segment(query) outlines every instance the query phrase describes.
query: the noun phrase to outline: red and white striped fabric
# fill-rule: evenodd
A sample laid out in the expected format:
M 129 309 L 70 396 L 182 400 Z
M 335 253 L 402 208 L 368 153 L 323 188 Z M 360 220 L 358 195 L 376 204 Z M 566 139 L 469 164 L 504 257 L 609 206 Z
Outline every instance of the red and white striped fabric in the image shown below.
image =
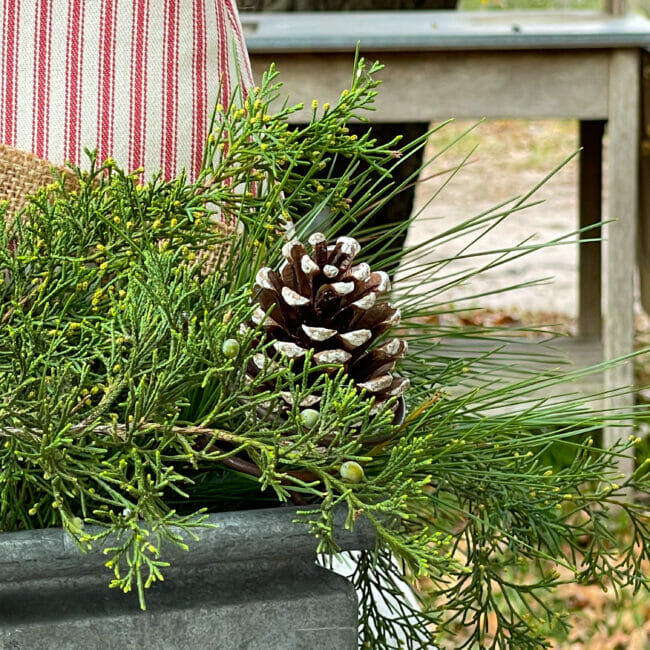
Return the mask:
M 143 167 L 147 175 L 162 169 L 165 177 L 172 178 L 184 167 L 192 178 L 198 174 L 211 113 L 218 99 L 225 105 L 237 88 L 251 88 L 252 78 L 235 0 L 0 0 L 0 141 L 58 164 L 68 160 L 85 167 L 87 160 L 82 148 L 97 148 L 100 161 L 112 156 L 120 166 L 129 170 Z

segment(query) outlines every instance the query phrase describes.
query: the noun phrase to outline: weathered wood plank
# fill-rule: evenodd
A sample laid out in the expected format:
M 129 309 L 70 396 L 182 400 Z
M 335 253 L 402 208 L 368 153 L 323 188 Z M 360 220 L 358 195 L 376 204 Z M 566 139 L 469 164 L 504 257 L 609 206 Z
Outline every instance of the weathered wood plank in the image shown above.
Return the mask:
M 641 303 L 646 312 L 650 314 L 650 52 L 644 51 L 642 55 L 642 136 L 640 156 L 640 203 L 639 207 L 640 213 L 639 226 L 640 226 L 638 251 L 640 295 Z
M 379 76 L 383 83 L 372 117 L 372 121 L 426 121 L 435 119 L 462 118 L 547 118 L 606 119 L 608 114 L 609 51 L 536 51 L 511 53 L 503 52 L 425 52 L 417 53 L 365 52 L 363 56 L 381 61 L 386 66 Z M 253 72 L 257 79 L 274 61 L 284 84 L 283 92 L 293 103 L 305 102 L 306 108 L 292 116 L 296 122 L 308 121 L 311 116 L 311 102 L 315 97 L 322 103 L 336 101 L 342 89 L 349 86 L 352 63 L 351 54 L 258 55 L 251 53 Z
M 609 92 L 610 96 L 609 139 L 611 143 L 609 154 L 609 219 L 615 220 L 607 225 L 605 230 L 606 248 L 606 302 L 604 336 L 605 359 L 610 360 L 630 353 L 633 349 L 634 327 L 634 315 L 633 311 L 638 193 L 638 150 L 640 134 L 640 121 L 639 56 L 637 52 L 620 50 L 612 54 Z M 605 376 L 605 389 L 615 390 L 625 386 L 633 386 L 634 380 L 632 359 L 606 370 Z M 626 409 L 633 403 L 634 397 L 631 391 L 628 395 L 607 398 L 606 405 L 613 409 Z M 606 444 L 612 444 L 621 434 L 621 429 L 606 429 L 604 438 Z M 620 461 L 621 471 L 629 475 L 633 469 L 633 460 L 631 456 Z
M 604 8 L 606 12 L 612 15 L 617 16 L 622 16 L 627 12 L 628 6 L 627 0 L 605 0 Z
M 437 354 L 454 358 L 465 358 L 468 354 L 474 358 L 500 348 L 492 357 L 505 367 L 510 366 L 511 372 L 502 368 L 500 372 L 507 381 L 520 381 L 523 377 L 522 372 L 542 372 L 558 369 L 566 373 L 578 371 L 601 363 L 603 358 L 603 347 L 600 341 L 564 337 L 545 342 L 526 339 L 513 339 L 500 342 L 461 339 L 455 347 L 454 341 L 445 341 L 444 351 L 436 350 Z M 602 394 L 604 387 L 603 371 L 577 377 L 572 381 L 545 388 L 540 391 L 531 392 L 529 396 L 532 402 L 547 397 L 564 399 L 572 393 L 583 396 L 589 405 L 595 409 L 601 409 L 605 406 Z M 539 355 L 535 361 L 530 359 L 534 353 Z

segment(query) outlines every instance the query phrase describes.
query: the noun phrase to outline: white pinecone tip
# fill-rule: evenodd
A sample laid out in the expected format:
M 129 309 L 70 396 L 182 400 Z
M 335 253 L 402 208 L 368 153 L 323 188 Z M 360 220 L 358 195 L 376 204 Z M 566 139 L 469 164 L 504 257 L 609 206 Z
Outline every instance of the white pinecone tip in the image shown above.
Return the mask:
M 379 279 L 379 283 L 376 290 L 379 293 L 383 293 L 389 291 L 391 287 L 390 279 L 388 275 L 385 271 L 379 271 L 376 273 L 380 276 Z
M 391 397 L 396 396 L 401 396 L 410 386 L 410 380 L 407 378 L 395 378 L 392 383 L 390 387 L 386 392 L 387 395 Z
M 309 303 L 309 299 L 299 294 L 290 288 L 285 286 L 286 287 L 282 287 L 282 296 L 287 305 L 294 307 L 304 306 Z
M 310 256 L 306 254 L 301 257 L 301 268 L 304 273 L 309 276 L 313 275 L 319 272 L 319 268 L 316 263 Z
M 375 393 L 379 392 L 384 391 L 390 387 L 393 383 L 393 379 L 392 375 L 389 374 L 374 378 L 368 381 L 357 384 L 359 388 L 367 390 L 369 392 Z
M 279 370 L 280 368 L 279 364 L 265 354 L 260 352 L 253 355 L 252 361 L 255 366 L 258 370 L 265 370 L 270 372 L 274 372 Z
M 394 338 L 384 344 L 379 348 L 383 351 L 388 355 L 393 357 L 399 354 L 403 356 L 407 353 L 408 347 L 407 342 L 396 338 Z
M 326 264 L 323 268 L 323 274 L 328 278 L 333 278 L 338 274 L 339 270 L 337 267 L 332 265 Z
M 369 412 L 370 416 L 375 415 L 381 411 L 383 409 L 384 405 L 384 400 L 379 400 L 381 401 L 376 401 L 371 408 Z
M 360 309 L 365 310 L 369 310 L 376 302 L 376 295 L 374 292 L 370 292 L 356 301 L 351 304 Z
M 298 358 L 304 356 L 306 351 L 301 347 L 294 343 L 290 342 L 277 341 L 273 343 L 273 347 L 280 353 L 291 359 Z
M 321 400 L 321 396 L 317 395 L 308 395 L 303 399 L 302 399 L 299 405 L 302 408 L 308 407 L 312 406 L 316 404 Z
M 365 280 L 370 277 L 371 271 L 370 266 L 366 263 L 361 263 L 356 265 L 350 269 L 350 276 L 359 281 Z
M 337 334 L 337 330 L 321 327 L 313 327 L 303 324 L 301 327 L 308 337 L 314 341 L 322 342 L 328 339 Z
M 260 370 L 264 368 L 267 362 L 267 358 L 264 354 L 260 353 L 255 353 L 257 354 L 254 354 L 252 359 L 255 366 Z
M 297 238 L 284 244 L 282 248 L 282 254 L 288 261 L 292 261 L 292 255 L 293 249 L 297 247 L 302 246 L 301 242 Z
M 281 398 L 290 406 L 294 404 L 293 395 L 288 391 L 281 391 L 280 394 Z
M 273 286 L 271 282 L 270 277 L 271 269 L 268 267 L 262 267 L 258 272 L 256 276 L 255 282 L 261 287 L 265 289 L 273 289 Z
M 388 329 L 395 327 L 400 323 L 401 317 L 401 312 L 399 309 L 395 309 L 395 311 L 377 326 L 384 326 L 383 330 L 385 331 Z M 384 347 L 382 345 L 382 350 Z
M 360 251 L 361 247 L 358 241 L 354 238 L 345 236 L 340 236 L 336 241 L 337 245 L 339 245 L 342 253 L 348 255 L 352 258 L 356 256 Z
M 371 408 L 369 414 L 372 415 L 376 415 L 384 409 L 386 405 L 386 399 L 378 399 L 375 403 Z M 396 414 L 399 409 L 399 400 L 392 407 L 393 414 Z
M 355 287 L 354 282 L 336 282 L 331 284 L 332 288 L 337 295 L 342 296 L 347 295 L 353 292 Z
M 264 323 L 272 325 L 277 325 L 277 323 L 269 316 L 266 313 L 261 307 L 257 307 L 253 313 L 251 318 L 253 323 L 257 325 Z
M 326 242 L 326 238 L 324 234 L 319 232 L 315 232 L 317 233 L 313 233 L 308 239 L 308 243 L 312 246 L 315 246 L 322 243 Z
M 341 364 L 347 362 L 351 357 L 350 353 L 341 349 L 335 349 L 331 350 L 326 350 L 316 353 L 313 358 L 317 364 Z
M 371 330 L 367 329 L 359 329 L 342 334 L 338 337 L 345 343 L 346 347 L 353 349 L 358 347 L 366 342 L 371 338 L 372 334 Z

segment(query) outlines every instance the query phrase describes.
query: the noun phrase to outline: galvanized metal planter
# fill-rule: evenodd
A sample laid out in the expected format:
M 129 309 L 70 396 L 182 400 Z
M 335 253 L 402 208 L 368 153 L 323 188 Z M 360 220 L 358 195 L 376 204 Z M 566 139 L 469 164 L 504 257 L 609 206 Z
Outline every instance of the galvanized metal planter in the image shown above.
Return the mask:
M 107 589 L 110 574 L 104 567 L 105 557 L 99 549 L 83 555 L 62 530 L 54 529 L 0 534 L 0 648 L 16 650 L 117 648 L 291 650 L 351 650 L 357 647 L 357 599 L 352 585 L 343 578 L 315 564 L 316 543 L 305 527 L 294 523 L 296 508 L 281 507 L 272 509 L 213 514 L 209 520 L 217 527 L 199 531 L 200 541 L 192 543 L 189 552 L 168 548 L 165 555 L 172 565 L 166 570 L 164 583 L 155 583 L 148 592 L 147 612 L 140 611 L 136 596 Z M 345 550 L 369 548 L 375 543 L 371 527 L 361 521 L 353 534 L 344 530 L 341 522 L 336 539 Z

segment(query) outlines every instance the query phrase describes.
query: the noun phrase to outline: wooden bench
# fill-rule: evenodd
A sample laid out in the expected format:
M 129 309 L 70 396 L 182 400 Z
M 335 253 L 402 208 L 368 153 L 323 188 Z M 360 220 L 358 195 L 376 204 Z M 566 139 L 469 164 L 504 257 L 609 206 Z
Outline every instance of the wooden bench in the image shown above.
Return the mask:
M 583 363 L 629 355 L 633 348 L 634 320 L 633 311 L 639 184 L 641 53 L 650 43 L 650 22 L 637 15 L 620 16 L 584 11 L 405 12 L 242 14 L 242 20 L 255 74 L 259 77 L 272 61 L 276 63 L 291 101 L 304 101 L 306 108 L 294 118 L 309 121 L 311 100 L 332 101 L 349 82 L 351 55 L 359 41 L 364 57 L 385 63 L 382 89 L 377 100 L 373 121 L 425 121 L 450 118 L 567 118 L 579 120 L 582 151 L 579 170 L 579 223 L 582 228 L 602 220 L 602 143 L 605 124 L 608 130 L 607 185 L 608 217 L 614 221 L 605 225 L 605 264 L 601 271 L 601 243 L 583 243 L 580 247 L 579 276 L 579 335 L 568 352 Z M 602 385 L 605 390 L 634 384 L 631 360 L 605 372 Z M 632 402 L 632 395 L 607 399 L 607 407 L 626 407 Z M 608 431 L 607 442 L 612 442 L 620 432 Z M 631 469 L 631 460 L 621 462 L 625 472 Z

